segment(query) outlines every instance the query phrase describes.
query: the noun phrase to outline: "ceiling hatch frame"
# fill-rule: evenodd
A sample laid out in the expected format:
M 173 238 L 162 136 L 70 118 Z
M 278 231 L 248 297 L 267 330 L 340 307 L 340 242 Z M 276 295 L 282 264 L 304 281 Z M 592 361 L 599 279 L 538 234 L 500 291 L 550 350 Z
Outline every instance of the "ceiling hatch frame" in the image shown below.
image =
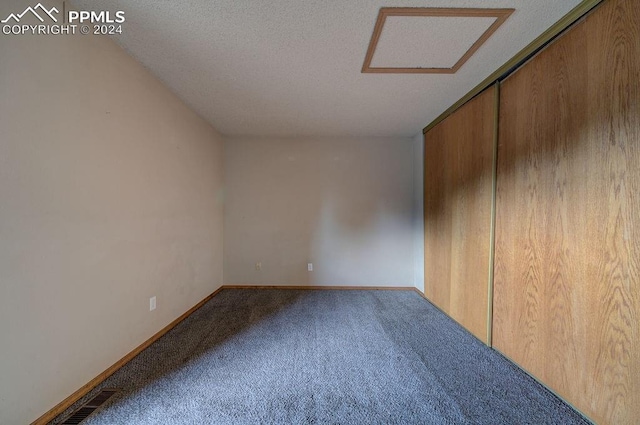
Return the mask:
M 383 7 L 379 12 L 362 68 L 361 73 L 405 73 L 428 74 L 455 74 L 508 18 L 516 10 L 512 8 L 501 8 L 497 9 L 485 8 L 417 8 Z M 476 17 L 483 18 L 492 17 L 496 19 L 452 67 L 448 68 L 414 67 L 410 68 L 402 67 L 371 67 L 371 63 L 386 20 L 387 16 L 414 17 Z

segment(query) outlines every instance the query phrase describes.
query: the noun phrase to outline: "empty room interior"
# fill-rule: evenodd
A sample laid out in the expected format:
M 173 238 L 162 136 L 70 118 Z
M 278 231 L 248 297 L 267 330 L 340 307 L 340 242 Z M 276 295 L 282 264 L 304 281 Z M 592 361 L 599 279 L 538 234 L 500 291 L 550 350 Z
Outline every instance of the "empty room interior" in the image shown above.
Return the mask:
M 0 4 L 0 425 L 209 424 L 576 424 L 631 425 L 640 423 L 640 8 L 637 0 L 350 0 L 346 1 L 294 0 L 3 0 Z

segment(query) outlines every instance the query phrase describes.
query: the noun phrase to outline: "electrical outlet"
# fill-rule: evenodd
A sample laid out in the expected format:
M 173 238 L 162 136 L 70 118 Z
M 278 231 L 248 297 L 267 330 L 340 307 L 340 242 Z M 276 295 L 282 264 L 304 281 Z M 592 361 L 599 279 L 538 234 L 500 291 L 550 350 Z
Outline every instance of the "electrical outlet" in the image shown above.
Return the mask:
M 313 271 L 313 263 L 308 263 L 308 268 L 307 268 L 309 272 Z
M 260 271 L 262 267 L 262 263 L 261 262 L 257 262 L 255 265 L 255 269 L 259 271 L 259 269 Z
M 149 299 L 149 311 L 152 311 L 156 309 L 156 296 L 154 296 Z

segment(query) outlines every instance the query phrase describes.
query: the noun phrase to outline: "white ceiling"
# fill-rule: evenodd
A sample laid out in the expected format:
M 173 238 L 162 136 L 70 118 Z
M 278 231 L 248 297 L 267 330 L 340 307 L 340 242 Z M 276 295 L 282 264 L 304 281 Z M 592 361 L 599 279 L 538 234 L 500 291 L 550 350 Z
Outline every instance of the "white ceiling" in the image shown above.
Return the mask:
M 389 16 L 386 20 L 371 63 L 371 67 L 442 68 L 451 68 L 498 18 L 494 17 L 437 17 L 415 16 Z
M 574 7 L 580 0 L 371 0 L 103 0 L 76 0 L 73 5 L 94 10 L 124 10 L 126 18 L 122 35 L 116 37 L 118 42 L 222 134 L 230 136 L 352 136 L 411 137 Z M 465 64 L 456 74 L 364 74 L 360 72 L 380 7 L 457 7 L 516 8 L 515 12 Z M 463 36 L 477 30 L 462 31 L 457 25 L 445 26 L 453 37 L 447 38 L 437 34 L 437 41 L 425 46 L 425 50 L 446 59 L 466 42 Z M 383 30 L 380 42 L 388 57 L 394 57 Z M 404 43 L 397 48 L 414 51 L 417 45 Z M 390 33 L 389 40 L 402 40 Z M 428 64 L 430 59 L 422 57 L 420 61 Z

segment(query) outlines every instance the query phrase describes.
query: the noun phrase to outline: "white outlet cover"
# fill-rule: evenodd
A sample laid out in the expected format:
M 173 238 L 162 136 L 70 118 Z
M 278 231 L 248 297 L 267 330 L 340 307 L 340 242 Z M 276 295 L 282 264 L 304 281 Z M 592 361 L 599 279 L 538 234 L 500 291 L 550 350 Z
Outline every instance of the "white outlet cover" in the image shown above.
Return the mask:
M 156 309 L 156 296 L 154 296 L 149 299 L 149 311 L 152 311 Z
M 308 263 L 308 271 L 313 271 L 313 263 Z

